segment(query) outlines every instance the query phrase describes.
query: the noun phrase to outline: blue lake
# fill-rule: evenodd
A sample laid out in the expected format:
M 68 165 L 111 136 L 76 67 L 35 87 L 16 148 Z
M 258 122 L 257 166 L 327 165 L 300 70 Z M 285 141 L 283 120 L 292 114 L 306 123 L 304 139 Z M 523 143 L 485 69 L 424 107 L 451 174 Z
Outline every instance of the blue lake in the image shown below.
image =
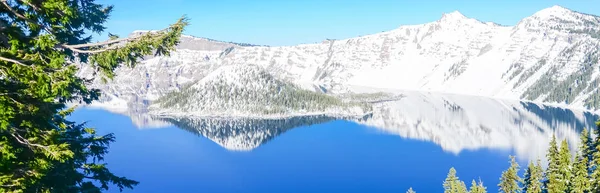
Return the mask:
M 544 155 L 550 136 L 554 133 L 576 146 L 578 132 L 584 127 L 592 127 L 597 115 L 585 112 L 516 101 L 502 101 L 472 97 L 413 94 L 402 100 L 381 106 L 372 115 L 362 120 L 335 120 L 324 117 L 279 121 L 246 121 L 187 119 L 162 120 L 166 124 L 156 128 L 148 128 L 138 120 L 132 123 L 132 117 L 97 109 L 79 109 L 70 118 L 75 121 L 89 121 L 88 126 L 95 127 L 100 134 L 115 133 L 118 140 L 111 145 L 106 161 L 112 172 L 141 182 L 135 189 L 123 192 L 221 192 L 225 193 L 244 192 L 252 193 L 277 192 L 405 192 L 410 187 L 419 192 L 443 192 L 442 184 L 449 169 L 455 167 L 460 177 L 469 187 L 472 179 L 481 179 L 488 188 L 488 192 L 497 192 L 497 185 L 501 172 L 508 168 L 508 155 L 517 155 L 521 166 Z M 109 192 L 118 192 L 117 188 Z

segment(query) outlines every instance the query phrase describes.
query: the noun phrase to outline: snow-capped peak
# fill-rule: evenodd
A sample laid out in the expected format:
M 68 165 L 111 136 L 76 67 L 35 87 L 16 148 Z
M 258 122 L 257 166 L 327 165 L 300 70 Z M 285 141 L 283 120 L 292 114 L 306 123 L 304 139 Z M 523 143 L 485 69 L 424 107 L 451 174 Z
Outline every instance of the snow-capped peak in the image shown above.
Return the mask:
M 468 19 L 468 18 L 458 11 L 454 11 L 449 13 L 444 13 L 441 18 L 440 20 L 443 21 L 452 21 Z
M 555 17 L 561 18 L 569 15 L 573 13 L 575 13 L 574 12 L 566 8 L 556 5 L 553 6 L 542 10 L 541 10 L 532 15 L 532 17 L 536 17 L 542 19 L 547 19 Z

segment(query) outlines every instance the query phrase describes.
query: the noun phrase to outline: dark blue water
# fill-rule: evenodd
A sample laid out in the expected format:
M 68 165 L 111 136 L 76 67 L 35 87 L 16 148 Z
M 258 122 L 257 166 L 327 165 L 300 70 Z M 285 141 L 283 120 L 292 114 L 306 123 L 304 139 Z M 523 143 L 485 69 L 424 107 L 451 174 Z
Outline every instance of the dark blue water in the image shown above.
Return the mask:
M 231 151 L 206 138 L 174 126 L 158 129 L 138 129 L 132 123 L 129 117 L 100 110 L 79 109 L 70 118 L 75 121 L 89 121 L 88 126 L 96 127 L 99 134 L 114 132 L 118 140 L 111 145 L 109 154 L 105 157 L 109 168 L 118 175 L 122 175 L 141 182 L 135 189 L 124 191 L 145 193 L 158 192 L 209 192 L 222 193 L 309 192 L 367 192 L 371 193 L 388 192 L 405 192 L 410 187 L 419 192 L 443 192 L 442 184 L 450 167 L 457 168 L 459 178 L 464 180 L 469 187 L 472 179 L 481 179 L 488 188 L 488 192 L 496 192 L 498 180 L 502 171 L 508 167 L 508 156 L 514 153 L 509 150 L 486 148 L 462 151 L 458 154 L 446 152 L 438 145 L 430 142 L 403 138 L 396 135 L 384 134 L 373 128 L 346 121 L 337 120 L 289 129 L 250 151 Z M 109 192 L 118 192 L 117 188 Z

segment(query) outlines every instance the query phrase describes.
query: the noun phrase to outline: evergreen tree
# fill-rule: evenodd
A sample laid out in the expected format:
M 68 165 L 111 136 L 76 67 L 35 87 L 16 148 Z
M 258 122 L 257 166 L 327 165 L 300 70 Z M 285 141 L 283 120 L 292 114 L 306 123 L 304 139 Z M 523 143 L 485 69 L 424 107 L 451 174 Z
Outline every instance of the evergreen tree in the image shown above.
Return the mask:
M 98 4 L 91 0 L 1 0 L 0 37 L 0 192 L 99 192 L 113 185 L 120 189 L 133 187 L 138 182 L 112 174 L 103 162 L 103 156 L 108 150 L 108 145 L 115 139 L 113 134 L 98 136 L 92 128 L 86 128 L 84 124 L 68 121 L 67 116 L 74 110 L 65 108 L 67 102 L 89 103 L 98 99 L 100 91 L 86 88 L 87 80 L 77 77 L 76 73 L 80 65 L 91 65 L 98 73 L 97 78 L 109 79 L 114 76 L 114 69 L 121 65 L 133 66 L 144 56 L 149 54 L 164 55 L 175 49 L 183 30 L 187 23 L 187 19 L 183 18 L 165 30 L 124 38 L 120 38 L 111 35 L 109 40 L 92 44 L 88 32 L 100 33 L 106 28 L 102 25 L 107 21 L 113 7 Z
M 555 135 L 553 135 L 550 144 L 548 151 L 547 156 L 549 162 L 548 167 L 545 173 L 546 175 L 545 187 L 546 187 L 548 193 L 564 193 L 566 189 L 563 184 L 563 178 L 561 175 L 560 166 L 559 151 Z
M 465 181 L 460 181 L 458 185 L 457 192 L 458 193 L 468 193 L 468 191 L 465 183 L 463 182 Z
M 570 152 L 569 146 L 565 138 L 564 140 L 562 140 L 559 152 L 559 165 L 560 183 L 562 188 L 562 192 L 569 191 L 571 176 L 572 176 L 571 169 L 571 158 L 572 156 Z
M 592 192 L 596 193 L 600 193 L 600 169 L 597 167 L 600 166 L 600 121 L 596 123 L 596 129 L 594 133 L 596 136 L 595 140 L 591 144 L 593 145 L 592 146 L 589 153 L 592 154 L 592 160 L 590 161 L 591 181 L 591 186 Z
M 487 193 L 486 187 L 484 186 L 482 181 L 480 179 L 478 184 L 475 180 L 472 180 L 472 184 L 470 188 L 469 193 Z
M 520 181 L 521 183 L 521 179 L 518 175 L 519 166 L 517 162 L 516 163 L 515 158 L 514 156 L 510 156 L 510 166 L 507 170 L 503 172 L 500 179 L 500 183 L 498 185 L 500 191 L 506 193 L 517 193 L 521 191 L 521 189 L 519 186 Z
M 585 193 L 589 191 L 590 189 L 590 185 L 588 172 L 586 164 L 587 162 L 587 157 L 583 156 L 578 151 L 575 159 L 577 160 L 573 163 L 573 173 L 571 181 L 570 192 L 573 193 Z
M 541 165 L 539 160 L 538 160 L 536 165 L 533 164 L 533 162 L 530 162 L 526 171 L 524 175 L 524 183 L 523 192 L 526 193 L 541 193 L 542 191 L 542 183 L 541 181 L 543 177 L 543 173 Z
M 571 193 L 579 193 L 590 192 L 592 184 L 589 179 L 591 174 L 589 172 L 592 168 L 589 160 L 593 157 L 592 152 L 590 148 L 592 146 L 592 142 L 590 134 L 587 129 L 584 128 L 581 134 L 580 139 L 580 145 L 572 167 L 571 191 Z
M 448 175 L 443 184 L 444 189 L 444 193 L 465 193 L 467 192 L 466 187 L 466 185 L 461 181 L 459 179 L 456 175 L 456 170 L 452 167 L 449 171 Z
M 411 186 L 406 193 L 415 193 L 417 192 L 413 190 Z
M 445 180 L 443 184 L 444 190 L 445 190 L 444 193 L 453 193 L 453 187 L 454 187 L 456 182 L 458 181 L 458 177 L 456 175 L 456 171 L 454 167 L 450 168 L 448 175 L 447 173 L 447 177 Z
M 581 156 L 586 158 L 587 162 L 585 163 L 586 165 L 587 170 L 591 170 L 591 165 L 589 161 L 593 159 L 592 148 L 594 147 L 593 145 L 593 141 L 591 137 L 590 132 L 588 129 L 584 128 L 581 133 L 580 140 L 580 144 L 581 142 L 579 149 Z

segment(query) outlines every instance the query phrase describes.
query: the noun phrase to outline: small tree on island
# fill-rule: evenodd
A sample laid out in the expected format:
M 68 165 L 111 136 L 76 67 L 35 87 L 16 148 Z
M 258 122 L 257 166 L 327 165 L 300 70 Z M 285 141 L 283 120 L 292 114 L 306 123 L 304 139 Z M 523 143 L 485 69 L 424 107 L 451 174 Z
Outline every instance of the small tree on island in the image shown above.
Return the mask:
M 114 185 L 120 189 L 131 188 L 139 182 L 112 174 L 103 162 L 103 156 L 108 150 L 108 144 L 116 139 L 112 134 L 98 136 L 92 128 L 86 128 L 84 124 L 69 121 L 65 118 L 72 112 L 74 108 L 67 108 L 66 103 L 70 102 L 89 103 L 99 98 L 100 90 L 86 88 L 86 82 L 92 81 L 75 76 L 80 65 L 89 65 L 99 73 L 96 77 L 109 79 L 113 77 L 115 68 L 123 64 L 132 68 L 144 55 L 167 55 L 174 50 L 181 34 L 188 22 L 185 17 L 163 30 L 143 34 L 122 39 L 110 34 L 110 40 L 91 44 L 90 32 L 101 33 L 113 7 L 99 4 L 92 0 L 1 0 L 0 10 L 3 16 L 0 21 L 0 192 L 100 192 Z

